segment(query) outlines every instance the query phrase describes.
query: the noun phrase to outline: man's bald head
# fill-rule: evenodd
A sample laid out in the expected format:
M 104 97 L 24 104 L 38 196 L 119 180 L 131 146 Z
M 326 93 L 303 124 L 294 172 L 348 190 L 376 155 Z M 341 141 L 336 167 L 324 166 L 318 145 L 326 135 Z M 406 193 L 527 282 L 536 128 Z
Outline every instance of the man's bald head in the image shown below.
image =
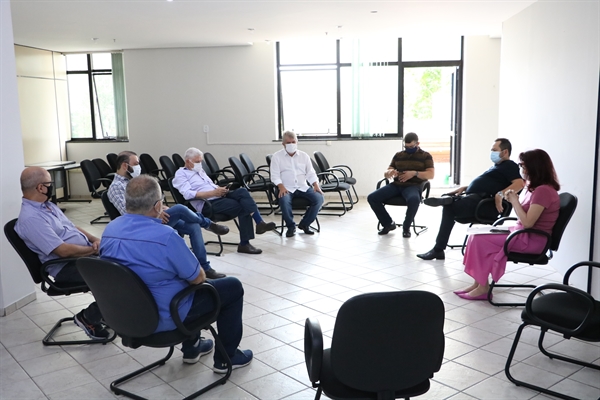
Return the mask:
M 36 189 L 37 186 L 42 183 L 50 182 L 51 180 L 50 174 L 44 169 L 40 167 L 27 167 L 22 171 L 20 179 L 20 183 L 23 194 L 26 194 L 26 192 L 30 192 Z

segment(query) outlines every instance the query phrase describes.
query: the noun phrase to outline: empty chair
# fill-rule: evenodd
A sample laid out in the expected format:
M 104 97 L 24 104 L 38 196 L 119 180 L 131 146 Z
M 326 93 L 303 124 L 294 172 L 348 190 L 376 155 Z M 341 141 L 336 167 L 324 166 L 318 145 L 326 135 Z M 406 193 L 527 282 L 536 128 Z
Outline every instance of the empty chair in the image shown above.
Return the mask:
M 340 181 L 336 175 L 330 172 L 323 172 L 315 161 L 311 159 L 313 167 L 319 178 L 319 185 L 324 193 L 338 193 L 340 200 L 338 203 L 333 201 L 324 203 L 319 214 L 322 215 L 331 215 L 342 216 L 348 211 L 352 209 L 353 205 L 350 193 L 350 184 Z M 343 193 L 347 195 L 348 200 L 347 204 L 344 199 Z M 331 212 L 328 210 L 339 210 L 342 212 Z M 335 206 L 330 204 L 340 204 L 340 206 Z
M 100 173 L 101 177 L 108 179 L 110 181 L 103 181 L 102 184 L 105 188 L 108 188 L 114 177 L 115 173 L 107 162 L 100 158 L 94 158 L 92 161 Z
M 319 399 L 322 392 L 332 399 L 384 399 L 407 398 L 425 393 L 430 389 L 430 380 L 442 365 L 445 343 L 443 328 L 444 324 L 444 304 L 436 294 L 425 291 L 399 291 L 383 293 L 367 293 L 356 296 L 346 301 L 340 308 L 336 318 L 330 348 L 324 350 L 322 333 L 318 321 L 312 318 L 306 319 L 304 345 L 305 359 L 310 381 L 317 390 L 315 400 Z
M 78 260 L 77 267 L 80 273 L 93 292 L 104 319 L 121 338 L 123 346 L 135 349 L 144 346 L 155 348 L 169 348 L 168 354 L 163 358 L 113 381 L 110 385 L 112 392 L 136 399 L 144 399 L 122 388 L 119 386 L 158 366 L 165 364 L 173 354 L 175 346 L 195 335 L 203 329 L 209 330 L 215 339 L 215 349 L 228 364 L 227 373 L 185 398 L 194 398 L 217 386 L 225 383 L 231 374 L 231 363 L 219 337 L 210 324 L 216 321 L 220 307 L 220 299 L 216 289 L 209 284 L 190 285 L 175 295 L 170 304 L 171 316 L 176 326 L 175 330 L 154 333 L 158 326 L 159 320 L 158 307 L 154 298 L 148 287 L 137 274 L 130 269 L 120 264 L 96 258 L 85 257 Z M 179 303 L 196 291 L 206 291 L 213 299 L 214 309 L 198 320 L 184 324 L 179 315 Z
M 330 166 L 327 160 L 323 154 L 316 150 L 313 154 L 318 165 L 323 172 L 331 172 L 335 174 L 341 182 L 344 182 L 350 185 L 354 193 L 354 197 L 350 196 L 352 204 L 356 204 L 359 200 L 358 195 L 354 186 L 356 184 L 356 180 L 353 176 L 353 173 L 350 167 L 346 165 L 338 165 Z
M 5 224 L 4 229 L 5 236 L 25 264 L 33 280 L 36 284 L 40 284 L 41 290 L 49 296 L 67 296 L 71 294 L 84 293 L 90 290 L 87 285 L 75 284 L 57 284 L 49 275 L 46 269 L 52 265 L 77 260 L 74 258 L 63 258 L 51 260 L 42 264 L 37 254 L 28 248 L 24 241 L 18 235 L 15 230 L 15 225 L 18 219 L 13 219 Z M 74 345 L 98 343 L 106 343 L 115 339 L 116 335 L 112 334 L 109 338 L 103 339 L 69 340 L 57 341 L 53 337 L 64 322 L 70 321 L 74 322 L 74 316 L 60 319 L 50 330 L 43 339 L 42 342 L 45 346 L 62 345 Z
M 86 159 L 86 160 L 81 161 L 80 165 L 88 186 L 88 188 L 93 198 L 101 198 L 102 193 L 107 189 L 99 190 L 103 182 L 110 182 L 110 179 L 101 177 L 101 175 L 97 168 L 92 161 Z M 103 223 L 109 223 L 105 219 L 110 218 L 105 214 L 90 221 L 90 224 Z
M 600 302 L 591 295 L 593 268 L 596 273 L 600 272 L 600 263 L 591 261 L 584 261 L 574 265 L 566 272 L 562 284 L 551 283 L 539 286 L 530 293 L 521 316 L 522 322 L 517 331 L 505 365 L 505 373 L 509 380 L 517 385 L 567 400 L 576 400 L 583 397 L 583 393 L 577 393 L 581 396 L 575 397 L 526 382 L 515 378 L 510 371 L 511 365 L 524 328 L 536 326 L 540 328 L 538 346 L 542 354 L 550 358 L 553 367 L 560 368 L 562 363 L 553 360 L 558 360 L 600 371 L 600 365 L 582 360 L 586 356 L 584 348 L 571 347 L 580 355 L 577 359 L 568 357 L 569 347 L 563 346 L 558 350 L 560 354 L 549 352 L 544 346 L 544 339 L 547 331 L 553 331 L 567 339 L 574 338 L 584 342 L 600 342 Z M 580 290 L 570 285 L 569 280 L 572 273 L 580 267 L 587 268 L 588 284 L 587 291 Z M 539 374 L 539 370 L 526 363 L 519 363 L 520 370 L 518 374 L 531 376 Z M 597 358 L 598 348 L 590 346 L 597 355 L 591 354 L 590 360 Z M 587 372 L 593 375 L 592 371 L 580 370 L 577 374 L 584 376 Z M 542 291 L 551 292 L 538 297 Z M 550 344 L 555 344 L 554 339 Z
M 166 176 L 163 170 L 158 167 L 152 156 L 146 153 L 144 153 L 139 156 L 140 165 L 142 169 L 142 173 L 147 174 L 153 175 L 158 179 L 160 187 L 163 192 L 170 192 Z M 168 203 L 165 199 L 165 204 L 169 205 Z
M 251 193 L 261 192 L 266 194 L 267 201 L 257 201 L 256 203 L 259 209 L 263 209 L 269 210 L 266 215 L 273 213 L 275 209 L 273 205 L 275 199 L 274 190 L 274 186 L 268 177 L 266 178 L 262 175 L 256 172 L 250 173 L 237 157 L 229 157 L 229 162 L 234 172 L 237 182 L 240 186 L 244 187 Z
M 238 182 L 234 172 L 231 166 L 227 166 L 221 169 L 213 155 L 210 153 L 203 153 L 203 168 L 207 175 L 212 179 L 214 183 L 220 186 L 226 186 L 230 184 L 235 184 L 235 188 L 241 186 Z
M 164 155 L 158 158 L 167 179 L 169 178 L 173 178 L 178 168 L 175 165 L 171 159 L 167 156 Z
M 262 165 L 255 167 L 249 156 L 245 153 L 240 153 L 239 158 L 242 163 L 250 173 L 256 173 L 262 175 L 270 183 L 270 177 L 269 165 Z
M 185 162 L 182 156 L 177 153 L 173 153 L 172 156 L 172 160 L 175 165 L 177 168 L 181 168 L 185 166 Z
M 112 170 L 112 172 L 116 172 L 118 169 L 117 161 L 118 155 L 114 153 L 108 153 L 106 156 L 108 163 L 110 166 Z

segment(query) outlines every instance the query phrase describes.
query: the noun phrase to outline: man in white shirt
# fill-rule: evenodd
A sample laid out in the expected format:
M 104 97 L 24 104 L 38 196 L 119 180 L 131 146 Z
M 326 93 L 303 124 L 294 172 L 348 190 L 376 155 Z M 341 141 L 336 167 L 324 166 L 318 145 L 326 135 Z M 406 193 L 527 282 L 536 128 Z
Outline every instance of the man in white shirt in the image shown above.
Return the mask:
M 312 166 L 311 160 L 307 153 L 297 150 L 297 138 L 295 132 L 287 131 L 283 133 L 282 144 L 284 148 L 273 154 L 270 168 L 271 180 L 278 188 L 279 192 L 278 197 L 283 217 L 287 227 L 286 237 L 294 236 L 296 229 L 292 211 L 292 198 L 299 197 L 307 199 L 311 204 L 297 227 L 306 234 L 310 235 L 315 234 L 309 227 L 316 218 L 324 200 L 323 193 L 318 183 L 318 178 Z

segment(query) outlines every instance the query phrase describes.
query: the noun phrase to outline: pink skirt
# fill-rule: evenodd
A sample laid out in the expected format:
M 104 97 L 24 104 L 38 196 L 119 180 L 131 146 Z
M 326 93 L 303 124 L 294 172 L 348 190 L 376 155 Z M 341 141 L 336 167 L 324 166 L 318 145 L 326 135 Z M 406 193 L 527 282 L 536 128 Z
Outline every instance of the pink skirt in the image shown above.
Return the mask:
M 493 280 L 498 281 L 505 273 L 507 258 L 504 253 L 503 247 L 508 234 L 478 234 L 469 236 L 463 262 L 465 266 L 465 272 L 481 285 L 487 285 L 490 273 Z M 525 253 L 537 253 L 541 252 L 546 244 L 546 238 L 540 235 L 534 234 L 520 234 L 512 240 L 509 246 L 510 251 Z

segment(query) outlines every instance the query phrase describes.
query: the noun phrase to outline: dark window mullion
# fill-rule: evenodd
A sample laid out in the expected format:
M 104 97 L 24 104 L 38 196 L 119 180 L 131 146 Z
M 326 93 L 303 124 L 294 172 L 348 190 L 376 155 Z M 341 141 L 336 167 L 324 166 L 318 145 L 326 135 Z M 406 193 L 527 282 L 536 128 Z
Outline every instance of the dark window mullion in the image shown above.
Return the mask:
M 336 42 L 336 63 L 337 93 L 337 98 L 336 96 L 337 104 L 337 138 L 341 138 L 341 132 L 342 128 L 341 123 L 341 78 L 340 55 L 340 41 L 339 38 Z
M 91 116 L 92 138 L 97 139 L 96 135 L 95 118 L 94 98 L 93 87 L 92 73 L 91 54 L 87 54 L 88 70 L 87 72 L 88 76 L 89 96 L 90 104 Z
M 398 41 L 398 124 L 397 135 L 401 138 L 403 138 L 403 134 L 404 104 L 404 65 L 402 61 L 402 38 L 399 38 Z

